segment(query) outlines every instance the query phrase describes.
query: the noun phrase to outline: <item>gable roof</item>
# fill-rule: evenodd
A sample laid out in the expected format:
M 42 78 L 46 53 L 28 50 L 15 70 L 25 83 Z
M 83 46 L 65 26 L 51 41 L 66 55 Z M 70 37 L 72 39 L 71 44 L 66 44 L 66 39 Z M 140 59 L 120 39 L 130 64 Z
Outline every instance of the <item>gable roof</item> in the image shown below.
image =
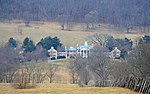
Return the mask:
M 55 47 L 50 47 L 52 48 L 47 51 L 50 52 L 56 52 L 58 51 L 53 48 Z
M 117 53 L 115 52 L 120 53 L 121 52 L 116 46 L 115 49 L 111 51 L 111 53 L 115 53 L 113 52 Z

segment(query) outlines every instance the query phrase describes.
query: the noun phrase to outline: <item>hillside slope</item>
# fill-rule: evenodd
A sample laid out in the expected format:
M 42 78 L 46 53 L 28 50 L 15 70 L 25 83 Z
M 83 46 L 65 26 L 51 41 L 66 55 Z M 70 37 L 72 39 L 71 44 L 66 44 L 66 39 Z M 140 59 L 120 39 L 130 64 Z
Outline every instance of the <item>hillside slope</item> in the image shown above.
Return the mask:
M 129 38 L 133 40 L 137 38 L 138 37 L 142 36 L 142 34 L 125 34 L 122 32 L 113 32 L 116 31 L 115 29 L 111 28 L 108 26 L 103 25 L 95 29 L 90 32 L 91 31 L 85 31 L 85 25 L 83 24 L 78 24 L 74 25 L 73 30 L 71 31 L 64 31 L 60 30 L 61 28 L 59 24 L 57 23 L 48 23 L 48 22 L 44 24 L 38 24 L 32 23 L 30 27 L 25 27 L 23 23 L 0 23 L 0 42 L 7 42 L 10 37 L 14 37 L 13 38 L 18 40 L 18 41 L 22 42 L 25 37 L 30 37 L 36 43 L 42 39 L 40 38 L 43 38 L 47 36 L 53 36 L 51 37 L 57 36 L 59 37 L 64 45 L 71 46 L 76 46 L 76 44 L 80 44 L 84 43 L 85 40 L 88 40 L 88 36 L 90 36 L 96 33 L 101 33 L 111 35 L 117 38 L 125 38 L 125 37 Z M 20 27 L 22 31 L 22 34 L 19 34 L 18 31 L 18 27 Z

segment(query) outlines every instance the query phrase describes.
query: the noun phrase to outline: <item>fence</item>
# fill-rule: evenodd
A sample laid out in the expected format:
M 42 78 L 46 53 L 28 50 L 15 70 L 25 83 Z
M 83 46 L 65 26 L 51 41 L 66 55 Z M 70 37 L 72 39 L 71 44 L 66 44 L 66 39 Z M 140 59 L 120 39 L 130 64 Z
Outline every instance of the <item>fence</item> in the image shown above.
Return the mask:
M 150 82 L 142 78 L 127 77 L 125 78 L 121 78 L 117 80 L 103 81 L 98 81 L 96 82 L 96 86 L 101 87 L 123 87 L 128 88 L 140 93 L 145 94 L 150 94 Z
M 128 77 L 123 77 L 125 78 L 121 78 L 116 80 L 111 80 L 97 81 L 95 82 L 95 86 L 98 87 L 119 87 L 128 88 L 137 92 L 144 94 L 150 94 L 150 81 L 146 80 L 142 78 Z M 56 79 L 52 82 L 54 83 L 67 84 L 73 83 L 72 82 L 72 80 L 65 79 L 61 78 L 62 79 L 58 78 L 60 79 Z

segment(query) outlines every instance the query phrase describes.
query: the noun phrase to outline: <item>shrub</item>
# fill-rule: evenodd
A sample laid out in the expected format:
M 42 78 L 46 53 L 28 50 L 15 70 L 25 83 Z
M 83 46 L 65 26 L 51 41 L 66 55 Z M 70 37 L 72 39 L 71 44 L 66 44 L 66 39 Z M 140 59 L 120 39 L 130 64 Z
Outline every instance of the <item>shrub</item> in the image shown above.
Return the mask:
M 12 84 L 12 88 L 13 87 L 16 89 L 29 89 L 37 87 L 36 86 L 36 84 L 23 83 L 14 83 L 16 84 Z

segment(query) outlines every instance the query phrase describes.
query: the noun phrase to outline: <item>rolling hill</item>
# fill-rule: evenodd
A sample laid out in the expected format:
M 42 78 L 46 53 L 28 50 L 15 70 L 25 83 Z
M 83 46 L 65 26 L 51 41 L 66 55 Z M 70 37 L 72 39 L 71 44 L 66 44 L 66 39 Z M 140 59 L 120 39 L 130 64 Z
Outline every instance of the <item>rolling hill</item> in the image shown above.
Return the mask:
M 14 37 L 13 38 L 18 40 L 21 44 L 25 37 L 29 37 L 30 38 L 36 43 L 40 41 L 42 37 L 43 38 L 47 36 L 50 36 L 55 37 L 53 36 L 58 36 L 63 44 L 67 46 L 76 46 L 76 44 L 80 44 L 84 43 L 85 40 L 89 40 L 88 37 L 96 33 L 112 35 L 113 36 L 116 38 L 124 38 L 126 37 L 132 39 L 133 41 L 137 38 L 142 36 L 143 34 L 136 33 L 130 34 L 126 34 L 122 32 L 119 32 L 114 29 L 109 27 L 110 26 L 105 25 L 101 25 L 101 26 L 95 29 L 90 31 L 86 31 L 85 26 L 84 24 L 75 24 L 72 31 L 65 31 L 67 30 L 62 31 L 60 25 L 57 23 L 51 22 L 47 22 L 44 24 L 34 23 L 36 22 L 31 23 L 30 27 L 26 27 L 25 28 L 24 23 L 16 23 L 13 22 L 9 23 L 0 23 L 0 42 L 3 43 L 7 42 L 10 37 Z M 18 27 L 21 27 L 22 33 L 23 34 L 18 33 Z

